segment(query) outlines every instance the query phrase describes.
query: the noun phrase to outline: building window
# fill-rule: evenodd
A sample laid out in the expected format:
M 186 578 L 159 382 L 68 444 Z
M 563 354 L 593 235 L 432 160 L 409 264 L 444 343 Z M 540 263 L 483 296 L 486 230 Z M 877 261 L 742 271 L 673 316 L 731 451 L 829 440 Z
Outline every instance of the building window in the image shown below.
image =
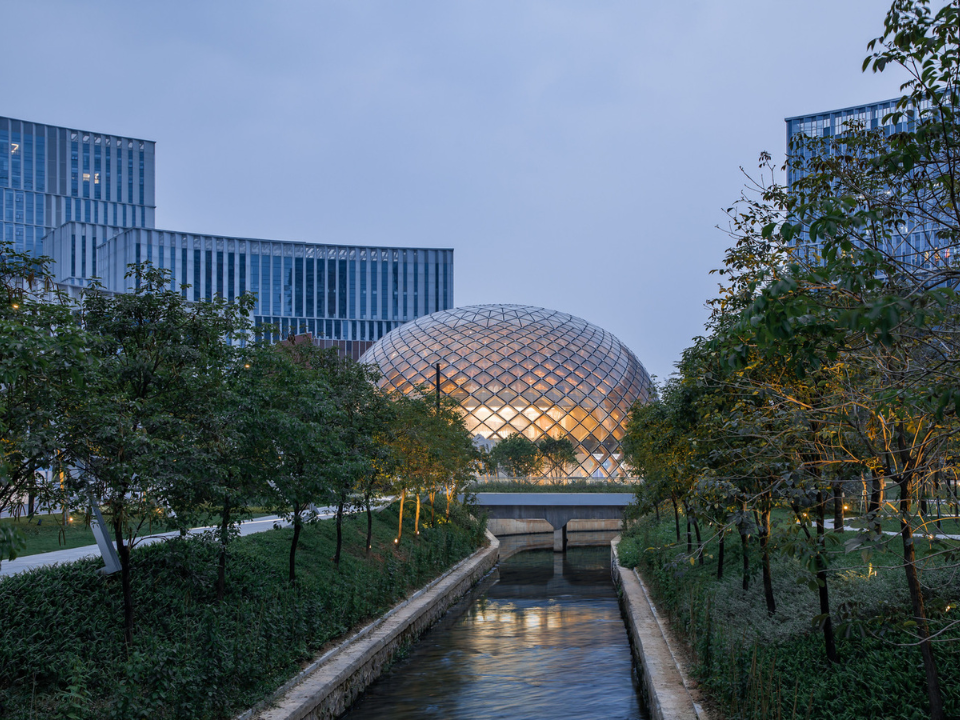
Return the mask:
M 235 253 L 229 252 L 227 255 L 227 300 L 232 303 L 235 299 Z
M 325 273 L 326 262 L 322 259 L 316 259 L 317 272 L 316 303 L 316 313 L 317 317 L 325 317 Z M 319 334 L 323 334 L 322 329 Z
M 304 289 L 303 280 L 304 270 L 303 265 L 304 259 L 299 257 L 294 259 L 294 292 L 295 316 L 304 316 Z
M 349 317 L 354 318 L 357 316 L 356 307 L 357 273 L 357 260 L 349 260 Z
M 23 161 L 24 165 L 24 169 L 23 186 L 25 190 L 33 190 L 33 134 L 24 132 L 24 147 L 23 151 L 24 157 Z
M 246 294 L 246 253 L 239 253 L 239 296 Z
M 316 295 L 315 286 L 315 261 L 311 258 L 306 258 L 306 287 L 305 292 L 306 308 L 305 315 L 308 317 L 314 317 L 314 303 Z
M 213 300 L 213 250 L 206 250 L 204 258 L 205 262 L 203 267 L 204 275 L 203 279 L 206 280 L 206 284 L 203 289 L 203 296 L 208 300 Z M 222 260 L 221 262 L 221 268 L 223 265 Z
M 259 289 L 260 289 L 259 276 L 260 270 L 259 259 L 259 255 L 255 253 L 251 253 L 250 260 L 251 277 L 250 290 L 256 297 L 254 308 L 254 312 L 263 312 Z
M 94 199 L 101 199 L 101 193 L 100 181 L 101 173 L 101 146 L 98 144 L 94 146 L 94 165 L 93 172 L 94 194 Z
M 0 186 L 5 187 L 9 187 L 9 131 L 5 129 L 0 129 Z
M 282 295 L 282 258 L 278 256 L 273 256 L 273 271 L 272 280 L 273 302 L 273 313 L 279 314 L 283 312 Z
M 75 141 L 71 141 L 71 195 L 74 197 L 78 197 L 79 193 L 79 144 Z
M 21 188 L 21 163 L 23 154 L 21 137 L 19 131 L 13 131 L 11 134 L 11 144 L 10 148 L 12 169 L 12 187 L 16 189 Z M 19 123 L 15 123 L 14 126 L 19 128 Z
M 82 151 L 82 162 L 83 184 L 83 198 L 90 198 L 90 144 L 84 141 Z
M 327 316 L 331 317 L 335 317 L 337 312 L 337 307 L 336 300 L 337 296 L 336 291 L 336 260 L 327 260 Z
M 360 260 L 360 318 L 366 318 L 367 306 L 367 260 Z

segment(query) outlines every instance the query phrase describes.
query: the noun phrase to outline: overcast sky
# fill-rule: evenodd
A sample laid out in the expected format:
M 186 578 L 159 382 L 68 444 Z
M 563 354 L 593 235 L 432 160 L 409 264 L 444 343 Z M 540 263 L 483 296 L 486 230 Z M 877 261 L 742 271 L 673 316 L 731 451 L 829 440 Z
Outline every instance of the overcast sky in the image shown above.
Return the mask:
M 715 228 L 744 183 L 738 167 L 754 168 L 760 150 L 782 159 L 785 137 L 783 118 L 898 96 L 902 75 L 859 72 L 867 41 L 879 34 L 888 2 L 877 0 L 550 1 L 387 1 L 62 2 L 1 0 L 5 62 L 0 73 L 0 115 L 157 141 L 157 226 L 163 229 L 344 244 L 455 248 L 456 305 L 498 302 L 526 303 L 570 312 L 610 330 L 634 350 L 650 372 L 664 378 L 706 318 L 705 299 L 715 294 L 715 275 L 728 238 Z

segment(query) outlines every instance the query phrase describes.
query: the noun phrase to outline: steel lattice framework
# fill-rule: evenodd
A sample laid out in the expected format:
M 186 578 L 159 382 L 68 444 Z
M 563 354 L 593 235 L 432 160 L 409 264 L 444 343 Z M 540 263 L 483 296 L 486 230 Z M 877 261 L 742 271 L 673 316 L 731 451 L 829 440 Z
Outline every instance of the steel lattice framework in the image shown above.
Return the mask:
M 466 424 L 471 433 L 496 441 L 518 432 L 535 441 L 546 435 L 569 438 L 577 450 L 579 466 L 571 475 L 608 477 L 626 474 L 621 464 L 622 425 L 634 402 L 648 400 L 652 382 L 638 358 L 612 334 L 582 319 L 561 312 L 529 306 L 496 304 L 473 306 L 437 312 L 407 323 L 387 334 L 367 351 L 361 361 L 376 365 L 384 375 L 380 386 L 405 393 L 435 389 L 436 364 L 440 362 L 441 392 L 458 400 L 466 412 Z

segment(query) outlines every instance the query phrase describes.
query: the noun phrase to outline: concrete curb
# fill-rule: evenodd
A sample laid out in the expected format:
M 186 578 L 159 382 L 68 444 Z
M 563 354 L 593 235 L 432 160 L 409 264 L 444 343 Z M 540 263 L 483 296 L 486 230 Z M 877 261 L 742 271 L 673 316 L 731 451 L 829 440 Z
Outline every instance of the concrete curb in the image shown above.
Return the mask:
M 613 580 L 619 591 L 621 610 L 625 619 L 636 660 L 641 670 L 641 680 L 650 715 L 653 720 L 709 720 L 707 714 L 695 701 L 689 690 L 690 685 L 677 658 L 671 649 L 669 639 L 650 596 L 636 571 L 619 566 L 617 550 L 620 540 L 619 536 L 611 542 L 611 568 Z
M 334 719 L 344 712 L 363 690 L 377 678 L 391 661 L 399 648 L 415 639 L 444 615 L 447 609 L 466 593 L 495 566 L 499 558 L 499 541 L 487 530 L 488 545 L 473 554 L 320 657 L 275 692 L 271 697 L 238 716 L 236 720 L 321 720 Z

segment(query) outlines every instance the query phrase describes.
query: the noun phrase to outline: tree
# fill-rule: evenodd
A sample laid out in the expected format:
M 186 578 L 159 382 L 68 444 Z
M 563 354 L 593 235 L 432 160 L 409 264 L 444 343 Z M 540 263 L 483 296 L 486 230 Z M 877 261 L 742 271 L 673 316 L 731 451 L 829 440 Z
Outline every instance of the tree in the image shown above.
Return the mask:
M 749 241 L 779 246 L 781 258 L 740 285 L 749 299 L 723 349 L 734 366 L 745 367 L 754 362 L 778 362 L 809 387 L 822 367 L 838 369 L 837 391 L 826 398 L 785 397 L 813 419 L 812 433 L 831 432 L 856 439 L 844 445 L 853 464 L 869 470 L 877 485 L 869 507 L 873 528 L 848 541 L 849 550 L 877 541 L 882 505 L 877 501 L 884 482 L 898 489 L 897 510 L 912 624 L 921 650 L 932 719 L 944 717 L 934 645 L 916 551 L 915 503 L 923 510 L 926 483 L 954 463 L 948 452 L 957 433 L 958 346 L 955 339 L 960 307 L 954 290 L 958 277 L 956 253 L 960 244 L 960 207 L 957 203 L 960 138 L 957 53 L 960 48 L 960 9 L 954 1 L 932 13 L 926 0 L 896 0 L 887 15 L 883 35 L 872 42 L 864 67 L 878 72 L 896 64 L 911 75 L 895 111 L 882 120 L 890 129 L 845 128 L 831 139 L 803 139 L 790 158 L 797 180 L 790 189 L 767 188 L 752 218 L 744 215 Z M 912 245 L 920 228 L 929 233 L 920 247 Z
M 506 472 L 508 476 L 517 478 L 530 477 L 539 473 L 543 460 L 535 443 L 520 433 L 514 433 L 497 443 L 491 452 L 492 459 Z
M 65 455 L 82 470 L 82 483 L 73 487 L 72 503 L 80 507 L 100 501 L 107 510 L 121 565 L 125 642 L 129 648 L 133 638 L 134 624 L 130 553 L 139 531 L 167 508 L 167 493 L 181 482 L 183 474 L 176 461 L 184 439 L 194 436 L 187 408 L 218 379 L 214 369 L 223 341 L 240 323 L 238 306 L 208 303 L 189 304 L 179 292 L 169 290 L 169 273 L 144 264 L 132 266 L 126 276 L 135 280 L 136 288 L 132 293 L 109 295 L 96 286 L 86 293 L 79 317 L 88 335 L 96 362 L 87 373 L 85 391 L 68 407 L 59 422 Z
M 60 443 L 57 417 L 83 389 L 86 368 L 93 360 L 84 350 L 86 341 L 73 316 L 76 308 L 52 285 L 47 258 L 36 259 L 15 250 L 9 243 L 0 242 L 0 353 L 0 429 L 4 442 L 0 444 L 0 511 L 18 511 L 23 500 L 27 500 L 28 513 L 32 514 L 37 500 L 51 500 L 58 494 L 54 488 L 43 483 L 40 471 L 53 465 Z M 10 531 L 7 555 L 22 544 Z
M 292 522 L 293 530 L 289 555 L 288 577 L 291 584 L 296 581 L 296 553 L 304 524 L 316 520 L 315 505 L 333 492 L 331 470 L 344 453 L 341 431 L 345 410 L 336 406 L 331 380 L 325 369 L 328 355 L 336 350 L 323 351 L 309 343 L 283 343 L 273 346 L 264 344 L 254 349 L 248 361 L 250 371 L 257 379 L 250 389 L 258 394 L 256 402 L 260 410 L 256 418 L 256 445 L 251 449 L 264 476 L 269 478 L 268 492 L 278 513 Z
M 577 458 L 573 443 L 567 438 L 554 438 L 548 435 L 540 439 L 537 443 L 537 447 L 544 462 L 547 466 L 548 472 L 557 478 L 562 477 L 565 473 L 566 466 L 575 463 Z
M 325 466 L 330 475 L 330 487 L 337 510 L 336 519 L 337 538 L 334 562 L 339 567 L 342 545 L 342 526 L 345 508 L 349 506 L 354 492 L 360 490 L 368 517 L 367 546 L 371 544 L 372 520 L 370 503 L 378 472 L 376 463 L 384 461 L 384 449 L 378 436 L 380 430 L 390 419 L 391 415 L 384 396 L 376 387 L 377 372 L 367 366 L 329 352 L 316 357 L 329 380 L 333 402 L 340 411 L 339 446 L 343 454 Z

